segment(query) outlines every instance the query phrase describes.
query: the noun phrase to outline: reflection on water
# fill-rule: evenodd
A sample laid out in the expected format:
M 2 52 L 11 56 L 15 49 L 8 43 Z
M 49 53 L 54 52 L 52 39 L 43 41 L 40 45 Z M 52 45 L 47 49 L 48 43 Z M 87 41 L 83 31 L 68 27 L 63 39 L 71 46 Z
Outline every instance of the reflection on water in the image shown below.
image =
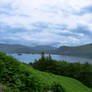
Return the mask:
M 53 59 L 58 60 L 63 60 L 69 62 L 81 62 L 79 63 L 90 62 L 88 63 L 92 64 L 92 59 L 83 58 L 70 56 L 58 55 L 51 55 Z M 10 55 L 22 62 L 29 63 L 30 62 L 34 62 L 36 58 L 37 60 L 42 56 L 39 54 L 24 54 L 20 55 L 16 54 L 8 54 Z M 48 54 L 44 55 L 47 56 L 48 56 Z

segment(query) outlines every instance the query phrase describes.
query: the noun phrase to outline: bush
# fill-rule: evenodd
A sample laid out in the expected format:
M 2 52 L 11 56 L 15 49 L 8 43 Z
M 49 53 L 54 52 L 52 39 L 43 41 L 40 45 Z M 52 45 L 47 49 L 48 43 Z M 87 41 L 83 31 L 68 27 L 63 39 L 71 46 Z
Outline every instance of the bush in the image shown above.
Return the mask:
M 65 92 L 63 87 L 60 85 L 56 83 L 55 82 L 52 88 L 52 91 L 55 92 Z

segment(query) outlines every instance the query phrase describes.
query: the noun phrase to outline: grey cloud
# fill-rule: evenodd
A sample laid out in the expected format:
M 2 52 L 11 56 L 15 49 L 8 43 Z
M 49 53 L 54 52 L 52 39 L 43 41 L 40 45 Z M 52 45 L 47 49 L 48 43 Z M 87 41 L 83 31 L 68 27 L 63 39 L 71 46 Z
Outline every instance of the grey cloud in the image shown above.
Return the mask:
M 88 7 L 83 8 L 83 11 L 87 13 L 92 13 L 92 5 L 90 6 L 86 6 Z
M 0 9 L 2 9 L 9 10 L 9 11 L 13 9 L 12 4 L 10 2 L 9 4 L 1 5 L 0 3 Z
M 73 29 L 70 29 L 71 32 L 72 30 L 72 32 L 80 34 L 81 33 L 85 35 L 86 36 L 92 37 L 92 31 L 85 25 L 78 25 L 77 28 Z
M 78 12 L 77 13 L 76 11 L 72 13 L 76 15 L 83 16 L 85 14 L 91 14 L 92 12 L 92 5 L 88 6 L 87 6 L 83 8 L 80 8 L 82 9 Z

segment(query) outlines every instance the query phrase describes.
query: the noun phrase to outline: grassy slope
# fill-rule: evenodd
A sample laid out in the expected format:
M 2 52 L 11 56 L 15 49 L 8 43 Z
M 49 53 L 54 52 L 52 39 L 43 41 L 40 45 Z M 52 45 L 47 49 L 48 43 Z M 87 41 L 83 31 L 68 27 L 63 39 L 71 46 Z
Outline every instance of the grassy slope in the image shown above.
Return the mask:
M 34 77 L 35 75 L 35 79 L 36 77 L 40 82 L 41 83 L 46 86 L 52 87 L 50 86 L 52 86 L 54 82 L 59 83 L 61 86 L 62 84 L 62 86 L 65 90 L 67 92 L 92 92 L 91 90 L 78 81 L 74 79 L 62 76 L 58 76 L 48 73 L 42 72 L 35 70 L 30 67 L 26 67 L 26 66 L 22 64 L 22 68 L 23 66 L 25 70 L 26 68 L 26 71 L 29 71 Z
M 46 88 L 50 89 L 54 83 L 60 84 L 65 90 L 65 92 L 92 92 L 92 90 L 91 90 L 87 87 L 83 85 L 83 84 L 78 81 L 74 79 L 62 76 L 57 76 L 53 74 L 49 73 L 41 72 L 37 70 L 34 69 L 28 65 L 24 64 L 20 62 L 15 59 L 14 59 L 11 57 L 4 55 L 0 54 L 0 60 L 3 60 L 3 65 L 4 63 L 7 67 L 7 70 L 6 75 L 8 75 L 7 72 L 12 73 L 14 74 L 12 75 L 16 77 L 16 75 L 17 73 L 17 79 L 13 81 L 17 82 L 16 81 L 21 75 L 25 75 L 25 73 L 31 74 L 30 75 L 30 76 L 26 78 L 29 78 L 28 81 L 32 81 L 32 77 L 33 78 L 36 80 L 35 83 L 37 82 L 40 83 L 36 85 L 41 85 Z M 3 82 L 6 86 L 8 85 L 6 81 Z M 5 76 L 5 80 L 7 77 L 8 76 Z M 21 82 L 25 83 L 25 79 L 24 81 Z M 18 71 L 16 73 L 14 71 Z M 1 81 L 2 82 L 2 79 L 0 79 Z M 18 84 L 16 85 L 19 85 L 19 81 Z M 12 79 L 12 76 L 11 77 Z

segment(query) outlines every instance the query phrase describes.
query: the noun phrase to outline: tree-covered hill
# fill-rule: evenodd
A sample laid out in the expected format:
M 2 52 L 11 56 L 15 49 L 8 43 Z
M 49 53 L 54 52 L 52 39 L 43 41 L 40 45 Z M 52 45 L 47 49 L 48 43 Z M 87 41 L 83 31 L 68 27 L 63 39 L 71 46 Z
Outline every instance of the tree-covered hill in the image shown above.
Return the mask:
M 60 47 L 56 50 L 54 52 L 59 54 L 71 56 L 76 56 L 81 57 L 92 58 L 92 44 L 86 44 L 88 45 L 77 46 L 73 47 L 75 46 L 70 47 L 68 46 L 62 46 Z
M 74 79 L 62 76 L 57 76 L 53 74 L 49 73 L 41 72 L 37 70 L 34 69 L 28 65 L 20 62 L 13 58 L 14 57 L 6 56 L 6 54 L 0 52 L 0 84 L 1 82 L 4 86 L 5 84 L 5 92 L 49 92 L 47 91 L 51 90 L 51 92 L 92 92 L 92 90 L 87 87 L 78 81 Z

